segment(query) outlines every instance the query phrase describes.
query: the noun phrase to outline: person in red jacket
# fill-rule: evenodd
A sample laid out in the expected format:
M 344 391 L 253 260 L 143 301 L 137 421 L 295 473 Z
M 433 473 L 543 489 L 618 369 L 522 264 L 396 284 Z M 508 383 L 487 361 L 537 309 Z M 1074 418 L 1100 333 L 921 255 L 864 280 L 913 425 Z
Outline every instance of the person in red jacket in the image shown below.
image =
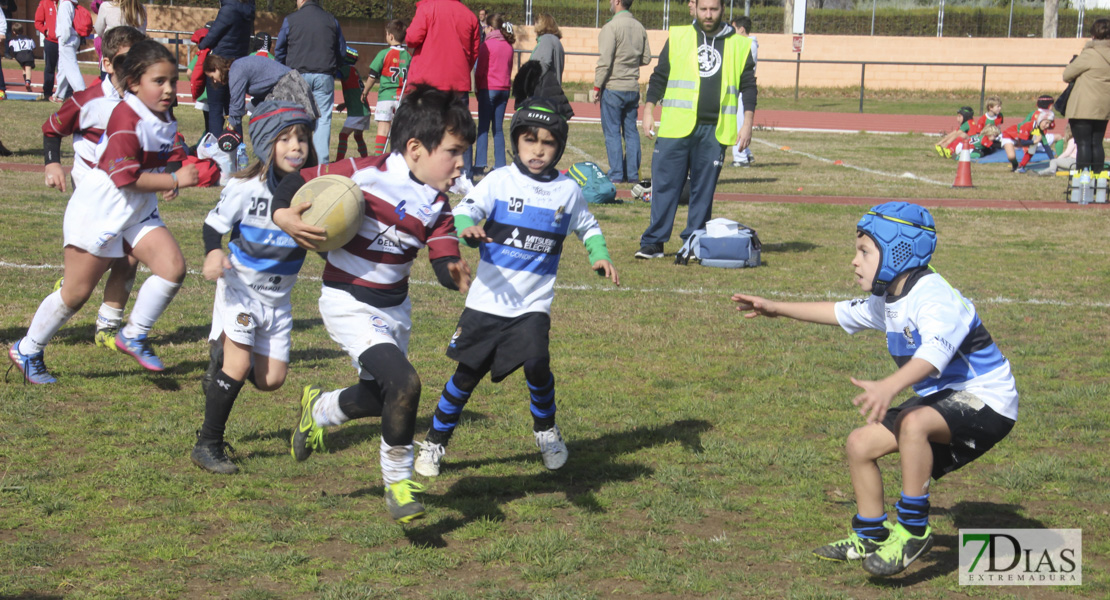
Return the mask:
M 408 76 L 408 85 L 424 85 L 459 95 L 468 103 L 471 89 L 471 73 L 477 59 L 480 41 L 480 29 L 477 17 L 459 0 L 419 0 L 414 17 L 406 32 L 405 41 L 412 55 Z M 462 179 L 466 179 L 472 168 L 472 157 L 469 148 L 464 154 L 464 166 Z
M 58 0 L 40 0 L 35 15 L 35 29 L 44 36 L 45 40 L 43 48 L 44 52 L 44 69 L 43 98 L 54 100 L 55 72 L 57 68 L 59 47 L 55 30 L 58 5 Z

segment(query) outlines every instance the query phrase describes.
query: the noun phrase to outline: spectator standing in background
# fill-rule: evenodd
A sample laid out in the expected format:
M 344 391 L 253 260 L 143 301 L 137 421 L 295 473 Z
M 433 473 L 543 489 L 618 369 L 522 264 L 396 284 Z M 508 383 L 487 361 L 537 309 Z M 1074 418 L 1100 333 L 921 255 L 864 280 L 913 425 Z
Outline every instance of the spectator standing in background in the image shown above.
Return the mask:
M 721 0 L 696 0 L 697 19 L 689 26 L 673 26 L 649 82 L 642 122 L 648 137 L 658 136 L 653 153 L 652 170 L 652 198 L 650 223 L 641 238 L 641 249 L 635 253 L 636 259 L 662 258 L 664 244 L 670 237 L 681 191 L 689 175 L 690 195 L 687 225 L 680 236 L 684 242 L 694 231 L 704 228 L 712 213 L 713 194 L 724 158 L 725 147 L 737 144 L 742 151 L 749 144 L 756 100 L 755 63 L 751 54 L 751 40 L 721 21 Z M 744 127 L 737 132 L 737 110 L 742 97 L 745 112 Z M 661 101 L 663 107 L 657 135 L 655 131 L 654 106 Z
M 547 13 L 541 13 L 536 21 L 535 32 L 537 39 L 536 46 L 531 55 L 529 60 L 536 60 L 543 66 L 544 72 L 553 72 L 561 85 L 565 60 L 565 52 L 561 41 L 562 33 L 553 16 Z
M 332 113 L 334 107 L 335 75 L 342 64 L 346 49 L 346 43 L 337 19 L 314 0 L 297 0 L 298 9 L 284 20 L 274 48 L 274 56 L 277 61 L 301 73 L 313 95 L 320 115 L 316 122 L 312 141 L 320 164 L 329 163 L 329 155 Z
M 477 59 L 481 33 L 477 17 L 458 0 L 422 0 L 417 3 L 414 17 L 406 32 L 405 42 L 412 54 L 407 86 L 426 85 L 458 96 L 468 103 L 471 89 L 471 73 Z M 472 168 L 472 153 L 469 147 L 464 153 L 463 175 L 458 180 L 465 180 L 464 188 L 470 183 L 469 174 Z
M 58 102 L 54 96 L 55 86 L 55 73 L 57 69 L 59 50 L 57 37 L 55 32 L 58 8 L 58 0 L 40 0 L 35 13 L 35 29 L 43 35 L 43 43 L 44 65 L 43 98 Z
M 84 90 L 86 86 L 77 62 L 77 51 L 81 44 L 82 38 L 76 31 L 74 23 L 78 6 L 77 0 L 60 0 L 56 17 L 55 33 L 58 41 L 58 71 L 60 79 L 55 97 L 60 101 L 70 97 L 75 92 Z
M 634 0 L 610 0 L 610 9 L 614 14 L 599 33 L 599 57 L 594 80 L 594 102 L 600 104 L 602 126 L 609 165 L 608 177 L 613 183 L 638 182 L 641 157 L 639 133 L 636 124 L 640 95 L 639 79 L 640 67 L 651 62 L 651 54 L 646 31 L 640 22 L 629 12 Z
M 6 13 L 7 7 L 5 1 L 5 4 L 0 11 L 0 58 L 7 50 L 6 38 L 8 30 L 7 17 Z M 0 100 L 6 100 L 6 84 L 2 72 L 0 72 Z
M 1095 21 L 1091 28 L 1093 39 L 1086 44 L 1080 53 L 1064 70 L 1063 80 L 1076 83 L 1064 109 L 1076 144 L 1076 168 L 1089 178 L 1092 172 L 1100 172 L 1104 169 L 1105 157 L 1103 143 L 1110 114 L 1110 19 L 1103 18 Z
M 252 0 L 221 0 L 221 6 L 217 15 L 207 33 L 197 46 L 199 50 L 209 50 L 209 55 L 215 55 L 231 61 L 247 56 L 250 51 L 250 41 L 253 34 L 255 13 L 255 6 Z M 205 92 L 208 111 L 208 131 L 218 136 L 224 129 L 230 105 L 230 95 L 225 81 L 221 86 L 208 79 L 205 83 Z
M 97 36 L 103 37 L 106 32 L 120 25 L 127 25 L 145 33 L 147 26 L 147 16 L 145 8 L 140 0 L 108 0 L 101 4 L 97 13 L 94 28 Z
M 469 174 L 470 178 L 484 174 L 487 162 L 488 140 L 491 128 L 493 133 L 494 157 L 494 167 L 499 168 L 505 166 L 505 142 L 503 132 L 504 114 L 510 94 L 514 37 L 512 25 L 506 20 L 504 13 L 496 13 L 488 18 L 485 41 L 480 46 L 475 77 L 477 92 L 479 121 L 473 170 Z
M 733 20 L 732 24 L 738 35 L 748 37 L 751 41 L 751 57 L 753 64 L 757 64 L 758 56 L 758 40 L 751 35 L 752 23 L 750 18 L 746 16 L 739 16 Z M 732 148 L 733 167 L 750 167 L 754 161 L 750 146 L 741 149 L 739 142 Z M 745 110 L 742 97 L 740 98 L 737 113 L 737 130 L 744 128 Z

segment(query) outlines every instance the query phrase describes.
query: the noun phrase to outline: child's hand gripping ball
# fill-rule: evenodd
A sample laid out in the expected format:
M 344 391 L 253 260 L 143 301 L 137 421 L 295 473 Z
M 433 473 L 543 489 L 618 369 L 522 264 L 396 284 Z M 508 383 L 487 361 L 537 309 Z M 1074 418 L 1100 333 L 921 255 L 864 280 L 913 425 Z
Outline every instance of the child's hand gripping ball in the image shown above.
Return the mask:
M 322 228 L 325 232 L 326 239 L 315 244 L 314 250 L 324 252 L 338 249 L 351 241 L 360 229 L 364 217 L 365 199 L 360 187 L 352 180 L 340 175 L 325 175 L 311 180 L 298 190 L 291 202 L 291 208 L 307 202 L 312 205 L 299 216 L 305 225 Z

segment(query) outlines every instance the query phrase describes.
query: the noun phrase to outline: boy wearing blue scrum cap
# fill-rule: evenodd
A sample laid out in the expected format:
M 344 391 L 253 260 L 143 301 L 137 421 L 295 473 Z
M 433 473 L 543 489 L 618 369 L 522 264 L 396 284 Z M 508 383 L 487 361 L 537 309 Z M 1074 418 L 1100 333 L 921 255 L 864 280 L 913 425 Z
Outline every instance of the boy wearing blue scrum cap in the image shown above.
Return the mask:
M 441 460 L 464 407 L 479 382 L 489 373 L 492 381 L 498 383 L 521 367 L 528 384 L 535 442 L 547 469 L 556 470 L 565 464 L 569 453 L 555 421 L 555 379 L 551 372 L 549 350 L 550 310 L 561 253 L 568 234 L 576 234 L 586 247 L 592 269 L 620 285 L 599 226 L 589 209 L 578 184 L 555 168 L 567 144 L 568 126 L 557 104 L 547 99 L 533 98 L 524 102 L 514 115 L 510 125 L 510 139 L 515 161 L 488 174 L 455 209 L 455 228 L 469 245 L 480 247 L 480 262 L 455 333 L 448 344 L 447 355 L 459 363 L 456 372 L 446 383 L 414 467 L 417 473 L 430 478 L 440 474 Z
M 925 208 L 903 202 L 890 202 L 873 207 L 857 224 L 856 253 L 852 263 L 858 285 L 872 297 L 839 302 L 785 303 L 742 294 L 731 296 L 746 318 L 783 316 L 810 322 L 841 326 L 850 334 L 866 329 L 885 330 L 888 349 L 899 369 L 880 381 L 850 380 L 863 391 L 852 400 L 868 423 L 849 434 L 846 447 L 858 512 L 852 520 L 850 537 L 813 550 L 818 558 L 840 561 L 862 560 L 865 571 L 882 577 L 899 573 L 934 544 L 929 522 L 929 482 L 972 462 L 1004 438 L 1015 424 L 1018 410 L 1018 395 L 1008 360 L 1002 355 L 971 304 L 929 265 L 937 241 L 934 220 Z M 897 522 L 891 526 L 885 513 L 882 481 L 877 459 L 896 452 L 901 453 L 902 493 L 896 504 Z M 894 397 L 911 385 L 916 396 L 890 409 Z

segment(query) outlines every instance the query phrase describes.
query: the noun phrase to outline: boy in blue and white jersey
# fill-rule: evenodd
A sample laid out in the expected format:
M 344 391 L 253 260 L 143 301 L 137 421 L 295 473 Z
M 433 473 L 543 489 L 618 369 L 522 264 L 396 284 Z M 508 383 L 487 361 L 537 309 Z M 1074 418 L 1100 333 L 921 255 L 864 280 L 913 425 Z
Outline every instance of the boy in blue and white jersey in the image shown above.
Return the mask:
M 874 206 L 857 224 L 856 256 L 852 263 L 858 285 L 872 297 L 840 302 L 784 303 L 738 293 L 731 297 L 748 318 L 784 316 L 805 321 L 840 326 L 850 333 L 871 329 L 885 331 L 888 349 L 899 369 L 880 381 L 850 380 L 864 391 L 852 400 L 868 423 L 848 435 L 847 452 L 858 512 L 852 520 L 850 537 L 813 550 L 818 558 L 841 561 L 862 560 L 865 571 L 882 577 L 899 573 L 934 544 L 929 522 L 929 478 L 937 479 L 975 460 L 1004 438 L 1015 424 L 1018 411 L 1018 395 L 1009 364 L 985 328 L 973 305 L 929 265 L 937 241 L 934 220 L 925 208 L 903 202 L 892 202 Z M 882 477 L 876 460 L 895 451 L 901 454 L 902 494 L 896 505 L 898 521 L 891 527 L 885 514 Z M 916 396 L 890 409 L 894 397 L 911 385 Z
M 555 421 L 554 378 L 550 369 L 548 337 L 555 279 L 565 238 L 572 232 L 586 245 L 593 270 L 620 285 L 597 221 L 590 212 L 578 184 L 554 168 L 566 147 L 569 126 L 554 104 L 546 99 L 532 98 L 515 113 L 510 126 L 510 138 L 515 158 L 512 164 L 493 171 L 478 184 L 455 209 L 455 228 L 470 246 L 480 246 L 480 262 L 455 333 L 446 354 L 459 363 L 456 372 L 446 384 L 430 428 L 415 462 L 415 472 L 428 477 L 438 476 L 445 449 L 468 398 L 487 372 L 498 383 L 522 366 L 529 386 L 534 436 L 546 467 L 553 470 L 564 466 L 568 452 Z
M 201 387 L 205 394 L 205 417 L 190 458 L 195 465 L 213 473 L 234 474 L 239 468 L 225 455 L 223 433 L 235 399 L 248 378 L 262 392 L 279 389 L 287 376 L 292 327 L 291 292 L 307 252 L 271 220 L 273 192 L 283 177 L 317 162 L 311 140 L 315 120 L 302 105 L 283 101 L 264 101 L 256 110 L 249 124 L 253 146 L 258 159 L 245 169 L 236 173 L 223 191 L 219 202 L 205 219 L 203 233 L 206 255 L 203 270 L 204 278 L 217 283 L 210 336 L 211 360 Z M 227 254 L 221 248 L 222 236 L 231 232 Z

